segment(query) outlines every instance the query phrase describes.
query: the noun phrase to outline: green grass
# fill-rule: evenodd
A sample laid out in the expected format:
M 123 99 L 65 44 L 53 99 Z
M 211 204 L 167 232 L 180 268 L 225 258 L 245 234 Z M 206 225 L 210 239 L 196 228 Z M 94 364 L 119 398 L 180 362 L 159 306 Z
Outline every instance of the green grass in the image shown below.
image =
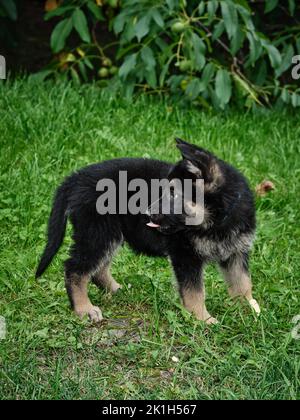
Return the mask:
M 299 278 L 299 148 L 300 128 L 299 117 L 286 114 L 263 113 L 255 116 L 242 114 L 223 115 L 205 114 L 197 110 L 185 111 L 145 98 L 138 99 L 134 104 L 104 98 L 95 87 L 74 88 L 62 84 L 35 86 L 24 81 L 0 85 L 0 173 L 1 187 L 0 202 L 1 253 L 0 266 L 0 315 L 7 319 L 7 338 L 0 341 L 0 399 L 47 399 L 135 399 L 295 399 L 300 397 L 300 341 L 291 338 L 292 318 L 300 313 Z M 250 180 L 252 187 L 266 178 L 275 183 L 277 190 L 257 200 L 258 230 L 251 265 L 255 294 L 262 307 L 262 316 L 257 320 L 246 303 L 231 303 L 219 273 L 213 266 L 206 271 L 207 303 L 209 311 L 221 321 L 221 325 L 208 328 L 196 321 L 181 307 L 168 261 L 134 255 L 126 246 L 115 258 L 112 271 L 116 279 L 124 285 L 123 292 L 114 297 L 91 286 L 90 293 L 93 302 L 101 307 L 106 320 L 102 326 L 92 326 L 86 321 L 80 321 L 71 313 L 64 288 L 63 265 L 70 239 L 70 228 L 63 247 L 50 268 L 38 282 L 34 280 L 34 271 L 45 243 L 45 229 L 54 190 L 64 177 L 72 171 L 90 163 L 121 156 L 147 156 L 175 160 L 179 157 L 173 142 L 175 134 L 210 149 L 242 170 Z M 173 356 L 178 357 L 179 363 L 172 362 Z

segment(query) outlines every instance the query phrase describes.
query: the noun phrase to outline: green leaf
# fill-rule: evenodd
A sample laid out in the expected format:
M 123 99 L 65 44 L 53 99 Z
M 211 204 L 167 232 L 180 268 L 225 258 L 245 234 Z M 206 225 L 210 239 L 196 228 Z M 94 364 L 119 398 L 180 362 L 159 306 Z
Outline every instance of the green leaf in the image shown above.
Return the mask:
M 233 0 L 233 2 L 237 5 L 242 7 L 249 14 L 252 12 L 251 7 L 249 5 L 247 0 Z
M 298 95 L 295 91 L 292 95 L 292 104 L 294 108 L 295 106 L 295 108 L 300 106 L 300 95 Z
M 150 69 L 152 70 L 147 70 L 145 74 L 145 77 L 148 84 L 151 88 L 155 89 L 157 86 L 157 78 L 156 73 L 154 68 Z
M 164 65 L 161 72 L 159 79 L 159 83 L 161 87 L 163 87 L 165 82 L 165 79 L 169 69 L 169 67 L 173 59 L 173 56 L 171 56 L 167 62 Z
M 175 0 L 166 0 L 166 2 L 168 6 L 168 7 L 172 12 L 174 8 L 175 8 L 176 4 Z
M 271 64 L 274 69 L 278 69 L 281 65 L 282 61 L 282 59 L 281 55 L 279 51 L 274 45 L 270 44 L 264 42 L 263 45 L 267 52 L 270 59 Z
M 162 52 L 165 52 L 169 47 L 167 43 L 161 38 L 157 37 L 154 42 L 155 42 L 155 44 L 159 47 Z
M 73 81 L 75 85 L 80 85 L 81 81 L 80 82 L 80 78 L 76 70 L 72 67 L 70 69 L 71 76 Z
M 258 61 L 258 64 L 254 70 L 253 72 L 255 76 L 254 77 L 254 83 L 259 86 L 263 86 L 266 80 L 268 71 L 267 64 L 265 59 L 262 59 L 260 63 Z
M 216 80 L 215 87 L 216 95 L 220 102 L 222 108 L 230 101 L 232 93 L 232 83 L 230 75 L 228 71 L 224 69 L 219 69 L 216 76 Z
M 224 21 L 225 27 L 229 38 L 231 39 L 234 35 L 237 29 L 238 25 L 238 17 L 236 8 L 230 0 L 226 0 L 228 1 L 221 1 L 221 8 L 222 14 Z
M 224 21 L 220 21 L 215 27 L 213 32 L 212 39 L 214 41 L 220 38 L 223 33 L 225 29 Z
M 243 92 L 243 96 L 247 96 L 248 100 L 250 98 L 254 101 L 259 104 L 261 104 L 254 89 L 243 79 L 237 74 L 235 72 L 233 75 L 234 79 L 236 82 L 240 87 L 244 93 Z
M 94 65 L 93 64 L 88 57 L 84 57 L 83 60 L 84 64 L 89 68 L 92 70 L 94 69 Z
M 289 44 L 291 45 L 287 45 L 283 53 L 283 58 L 282 62 L 280 66 L 276 71 L 275 73 L 277 78 L 278 77 L 280 76 L 289 69 L 292 65 L 292 61 L 294 54 L 294 49 L 293 45 Z
M 279 0 L 266 0 L 265 11 L 265 13 L 268 13 L 274 10 L 278 4 L 279 2 Z
M 249 63 L 252 65 L 256 62 L 261 55 L 263 50 L 262 49 L 261 43 L 255 38 L 253 33 L 252 32 L 248 32 L 247 35 L 250 45 L 249 51 L 250 51 L 249 59 Z
M 90 44 L 91 40 L 90 34 L 89 32 L 87 20 L 85 15 L 81 9 L 77 8 L 74 12 L 72 16 L 73 21 L 73 25 L 76 30 L 83 41 Z
M 216 16 L 216 14 L 219 4 L 217 0 L 210 0 L 209 2 L 208 0 L 207 9 L 208 16 L 210 23 L 211 23 Z
M 100 7 L 93 1 L 95 0 L 89 0 L 87 4 L 87 6 L 95 18 L 99 21 L 105 21 L 105 19 L 102 13 L 102 11 Z
M 56 17 L 61 16 L 65 14 L 70 11 L 74 11 L 75 7 L 73 6 L 61 6 L 49 12 L 47 12 L 44 18 L 47 21 L 53 17 Z
M 119 71 L 119 75 L 121 79 L 125 80 L 131 71 L 135 68 L 137 59 L 137 55 L 136 53 L 126 57 L 124 62 L 120 68 Z
M 241 30 L 241 28 L 238 28 L 232 38 L 230 44 L 230 49 L 233 56 L 242 48 L 245 39 L 245 35 L 244 31 Z
M 131 42 L 136 35 L 136 32 L 135 27 L 136 23 L 134 18 L 132 18 L 127 22 L 126 20 L 126 24 L 122 34 L 123 41 L 126 41 L 127 43 Z
M 164 21 L 158 9 L 153 9 L 151 14 L 153 19 L 158 26 L 162 28 L 164 27 Z
M 246 8 L 240 5 L 237 5 L 237 10 L 239 14 L 242 18 L 248 31 L 252 31 L 253 32 L 255 31 L 255 27 L 252 18 L 252 12 L 250 8 Z
M 216 70 L 215 66 L 211 63 L 208 63 L 205 67 L 202 74 L 201 81 L 206 87 L 210 82 L 212 79 L 214 75 Z
M 185 93 L 191 100 L 195 100 L 199 95 L 199 94 L 205 90 L 205 87 L 202 82 L 199 78 L 194 78 L 193 80 L 188 83 Z
M 88 77 L 86 67 L 83 61 L 80 61 L 78 64 L 80 72 L 85 82 L 87 82 L 88 81 Z
M 54 52 L 54 53 L 58 53 L 60 51 L 64 48 L 67 37 L 69 36 L 73 28 L 73 23 L 71 18 L 66 18 L 57 24 L 52 33 L 51 38 L 51 47 Z
M 135 26 L 135 34 L 139 42 L 140 42 L 143 37 L 148 34 L 150 25 L 150 20 L 148 15 L 147 15 L 143 17 L 142 17 Z
M 16 6 L 15 1 L 9 0 L 0 0 L 0 3 L 6 12 L 8 16 L 11 20 L 16 21 L 17 19 L 17 10 Z
M 121 14 L 117 15 L 115 19 L 113 24 L 114 32 L 117 34 L 121 33 L 123 30 L 127 19 L 127 15 L 124 13 L 119 13 Z
M 202 0 L 202 2 L 201 0 L 198 6 L 198 15 L 201 16 L 204 14 L 205 10 L 205 5 L 206 7 L 205 1 Z
M 205 66 L 206 60 L 205 56 L 206 48 L 205 44 L 201 38 L 195 33 L 193 33 L 192 36 L 192 41 L 194 53 L 194 59 L 195 67 L 197 70 L 201 70 Z
M 131 101 L 133 96 L 135 84 L 133 81 L 129 81 L 131 82 L 127 82 L 124 87 L 124 95 L 127 100 Z
M 46 69 L 33 74 L 29 76 L 29 80 L 32 81 L 36 83 L 41 83 L 50 75 L 54 73 L 54 71 L 49 69 Z
M 167 85 L 170 86 L 171 91 L 175 93 L 179 87 L 181 83 L 185 78 L 185 76 L 172 75 L 167 81 Z
M 295 0 L 288 0 L 289 5 L 289 9 L 291 16 L 294 16 L 296 8 L 296 5 Z
M 154 57 L 153 51 L 147 46 L 145 46 L 141 51 L 141 57 L 146 67 L 147 72 L 148 71 L 151 71 L 156 65 L 156 61 Z
M 287 104 L 291 103 L 290 102 L 290 95 L 287 89 L 285 88 L 282 89 L 281 97 L 282 101 Z

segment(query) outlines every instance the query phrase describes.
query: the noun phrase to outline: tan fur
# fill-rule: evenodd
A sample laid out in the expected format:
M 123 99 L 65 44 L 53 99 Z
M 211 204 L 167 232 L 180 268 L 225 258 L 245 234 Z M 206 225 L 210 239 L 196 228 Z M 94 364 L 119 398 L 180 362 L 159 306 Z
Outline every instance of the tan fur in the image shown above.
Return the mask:
M 195 248 L 199 255 L 209 259 L 224 260 L 228 259 L 232 255 L 241 252 L 246 252 L 250 249 L 254 239 L 254 234 L 241 234 L 237 232 L 232 232 L 229 237 L 221 241 L 217 241 L 209 238 L 197 238 L 195 241 Z
M 71 279 L 68 280 L 68 290 L 71 297 L 71 301 L 72 301 L 75 313 L 82 319 L 87 314 L 92 321 L 98 322 L 102 320 L 102 315 L 101 310 L 97 307 L 93 306 L 88 296 L 88 288 L 89 276 L 80 276 L 74 274 Z
M 94 276 L 94 281 L 97 285 L 105 288 L 112 293 L 116 293 L 118 290 L 122 288 L 122 286 L 118 283 L 116 281 L 112 276 L 110 272 L 110 268 L 107 266 L 103 267 L 99 267 L 98 271 L 97 272 Z
M 210 183 L 205 183 L 204 190 L 206 192 L 212 192 L 214 191 L 223 184 L 224 180 L 224 178 L 219 166 L 216 162 L 210 167 L 210 174 L 212 175 L 213 181 Z M 193 174 L 200 178 L 202 177 L 202 171 L 195 165 L 190 161 L 188 161 L 186 166 L 188 171 Z
M 239 297 L 244 297 L 248 300 L 253 299 L 252 294 L 252 283 L 249 274 L 245 270 L 242 263 L 242 259 L 237 258 L 226 270 L 222 269 L 226 282 L 228 283 L 230 296 L 234 298 Z
M 257 301 L 253 299 L 252 292 L 252 284 L 250 276 L 244 267 L 242 263 L 242 259 L 237 259 L 226 269 L 222 269 L 226 281 L 227 281 L 229 288 L 228 290 L 231 297 L 235 298 L 240 297 L 246 298 L 249 304 L 256 313 L 258 317 L 261 312 L 260 306 Z
M 206 183 L 204 188 L 205 192 L 212 192 L 214 191 L 222 185 L 224 181 L 224 178 L 219 166 L 216 162 L 215 164 L 212 165 L 210 169 L 210 172 L 213 178 L 213 181 L 210 183 Z
M 209 324 L 218 322 L 213 318 L 211 316 L 207 310 L 205 304 L 205 292 L 204 287 L 200 291 L 193 288 L 187 288 L 182 291 L 183 304 L 188 311 L 196 316 L 197 319 L 203 321 L 207 322 Z

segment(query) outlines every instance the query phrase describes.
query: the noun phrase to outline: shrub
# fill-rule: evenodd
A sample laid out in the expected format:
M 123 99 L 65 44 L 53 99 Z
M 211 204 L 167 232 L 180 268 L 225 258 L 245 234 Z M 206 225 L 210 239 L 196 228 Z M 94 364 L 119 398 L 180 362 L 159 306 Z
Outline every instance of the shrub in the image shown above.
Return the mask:
M 54 18 L 58 20 L 51 37 L 51 48 L 56 55 L 54 62 L 43 72 L 39 74 L 40 78 L 48 77 L 54 73 L 70 75 L 77 83 L 96 77 L 111 91 L 120 92 L 130 98 L 138 88 L 148 92 L 169 94 L 177 101 L 196 104 L 208 108 L 212 106 L 224 110 L 230 103 L 249 108 L 262 105 L 268 106 L 272 104 L 300 106 L 300 89 L 291 76 L 294 56 L 300 53 L 300 27 L 299 22 L 300 6 L 296 0 L 288 0 L 283 7 L 278 0 L 259 0 L 249 2 L 245 0 L 211 0 L 207 1 L 185 0 L 46 0 L 47 11 L 46 19 Z M 95 34 L 98 26 L 107 27 L 115 34 L 117 49 L 113 56 L 107 57 L 107 52 L 112 45 L 103 45 Z M 75 33 L 78 37 L 77 45 L 70 47 L 76 38 Z

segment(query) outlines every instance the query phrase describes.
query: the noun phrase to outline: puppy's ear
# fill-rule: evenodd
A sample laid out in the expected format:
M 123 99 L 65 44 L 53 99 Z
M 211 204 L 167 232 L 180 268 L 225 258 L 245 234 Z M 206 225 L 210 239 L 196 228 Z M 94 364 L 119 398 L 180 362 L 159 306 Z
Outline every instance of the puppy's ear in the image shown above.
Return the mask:
M 186 170 L 190 173 L 194 175 L 195 175 L 196 178 L 203 178 L 202 170 L 193 163 L 192 161 L 188 160 L 184 160 Z
M 193 161 L 195 160 L 203 163 L 206 164 L 213 158 L 213 155 L 207 151 L 195 145 L 191 144 L 188 143 L 183 140 L 176 138 L 177 147 L 180 151 L 182 155 L 183 158 L 186 159 Z
M 216 157 L 214 155 L 207 151 L 194 145 L 188 143 L 180 139 L 176 139 L 177 147 L 180 151 L 184 160 L 186 160 L 186 167 L 187 171 L 191 173 L 198 178 L 203 178 L 206 184 L 209 189 L 209 185 L 214 186 L 220 185 L 222 179 L 222 175 L 220 167 Z
M 177 147 L 181 153 L 183 159 L 187 161 L 186 166 L 187 170 L 197 176 L 203 178 L 207 182 L 212 182 L 211 169 L 213 165 L 215 165 L 216 161 L 215 157 L 207 151 L 194 145 L 188 143 L 176 137 Z
M 192 145 L 185 141 L 177 137 L 176 136 L 175 140 L 177 144 L 178 149 L 180 145 L 183 145 L 192 146 Z

